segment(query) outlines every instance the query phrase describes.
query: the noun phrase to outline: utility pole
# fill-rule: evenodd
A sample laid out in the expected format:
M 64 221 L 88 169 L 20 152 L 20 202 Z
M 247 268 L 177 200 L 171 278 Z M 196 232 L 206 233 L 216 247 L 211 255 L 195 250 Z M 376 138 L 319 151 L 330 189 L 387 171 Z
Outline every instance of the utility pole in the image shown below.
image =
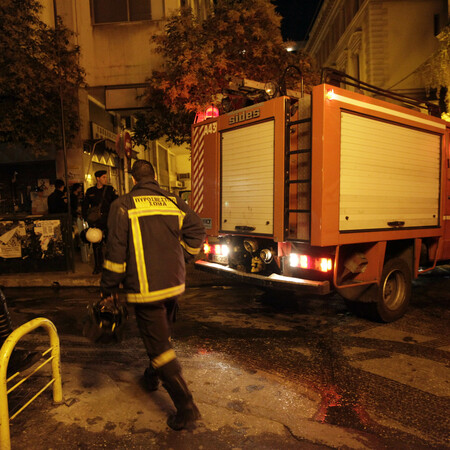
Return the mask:
M 64 163 L 65 182 L 67 193 L 67 207 L 68 211 L 67 220 L 67 234 L 69 241 L 66 247 L 68 251 L 68 255 L 66 255 L 66 259 L 68 266 L 73 273 L 74 271 L 74 245 L 72 237 L 72 220 L 70 194 L 68 180 L 67 150 L 66 145 L 65 123 L 64 108 L 64 102 L 62 84 L 62 74 L 60 73 L 59 91 L 60 103 L 61 125 L 61 134 Z M 55 43 L 58 60 L 60 54 L 58 36 L 58 21 L 56 0 L 53 0 L 54 25 L 55 29 Z

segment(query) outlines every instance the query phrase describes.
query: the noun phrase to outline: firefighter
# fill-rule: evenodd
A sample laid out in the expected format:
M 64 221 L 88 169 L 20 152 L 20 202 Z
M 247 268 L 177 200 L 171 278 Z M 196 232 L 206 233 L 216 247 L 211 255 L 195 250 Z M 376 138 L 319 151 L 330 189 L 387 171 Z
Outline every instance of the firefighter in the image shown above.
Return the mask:
M 122 196 L 112 204 L 108 222 L 108 235 L 105 260 L 100 284 L 103 298 L 115 299 L 120 282 L 124 285 L 128 304 L 134 304 L 137 323 L 150 360 L 150 365 L 143 374 L 152 390 L 157 389 L 159 377 L 172 399 L 177 411 L 167 419 L 167 423 L 173 430 L 180 430 L 192 425 L 201 416 L 182 374 L 181 367 L 170 342 L 171 330 L 177 307 L 177 298 L 185 291 L 185 260 L 199 253 L 205 237 L 205 231 L 202 221 L 192 209 L 180 198 L 160 188 L 155 178 L 155 172 L 152 165 L 148 161 L 139 160 L 134 163 L 131 173 L 134 185 L 130 193 Z
M 105 238 L 107 234 L 107 220 L 111 204 L 118 196 L 113 186 L 107 184 L 108 178 L 106 170 L 97 170 L 95 176 L 97 181 L 96 185 L 87 189 L 82 206 L 82 213 L 83 217 L 88 223 L 90 227 L 101 229 Z M 101 272 L 103 261 L 103 246 L 104 238 L 99 242 L 93 244 L 94 261 L 95 261 L 93 273 L 97 274 Z

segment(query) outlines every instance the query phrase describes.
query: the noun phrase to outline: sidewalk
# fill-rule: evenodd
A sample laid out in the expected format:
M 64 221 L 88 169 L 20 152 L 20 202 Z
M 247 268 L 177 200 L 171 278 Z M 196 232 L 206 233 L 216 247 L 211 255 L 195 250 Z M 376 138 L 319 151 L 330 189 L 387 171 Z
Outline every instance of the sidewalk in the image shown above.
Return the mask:
M 69 271 L 24 273 L 10 274 L 0 274 L 0 286 L 8 288 L 19 287 L 23 288 L 28 287 L 99 287 L 101 274 L 92 274 L 93 270 L 93 261 L 87 262 L 82 262 L 80 254 L 76 252 L 75 259 L 75 268 L 74 272 Z M 225 281 L 221 277 L 195 269 L 193 263 L 186 264 L 186 283 L 187 287 L 192 287 L 217 283 L 222 284 L 229 284 L 229 281 Z

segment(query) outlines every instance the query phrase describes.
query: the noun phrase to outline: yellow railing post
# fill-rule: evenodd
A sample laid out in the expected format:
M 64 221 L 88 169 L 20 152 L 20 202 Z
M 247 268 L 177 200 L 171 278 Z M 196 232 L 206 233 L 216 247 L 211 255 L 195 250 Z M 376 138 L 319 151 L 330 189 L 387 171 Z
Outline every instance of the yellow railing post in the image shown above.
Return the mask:
M 56 328 L 52 322 L 45 318 L 36 318 L 20 326 L 10 334 L 0 349 L 0 450 L 10 450 L 10 439 L 8 399 L 6 395 L 21 383 L 22 381 L 17 384 L 8 391 L 7 386 L 7 369 L 9 360 L 12 352 L 16 344 L 23 336 L 40 327 L 45 328 L 50 338 L 50 342 L 51 356 L 47 362 L 51 360 L 52 366 L 52 380 L 46 387 L 53 384 L 53 401 L 60 404 L 63 400 L 62 391 L 62 385 L 60 367 L 60 343 Z M 20 412 L 44 390 L 44 388 L 25 405 L 18 411 Z M 14 379 L 14 376 L 9 379 Z

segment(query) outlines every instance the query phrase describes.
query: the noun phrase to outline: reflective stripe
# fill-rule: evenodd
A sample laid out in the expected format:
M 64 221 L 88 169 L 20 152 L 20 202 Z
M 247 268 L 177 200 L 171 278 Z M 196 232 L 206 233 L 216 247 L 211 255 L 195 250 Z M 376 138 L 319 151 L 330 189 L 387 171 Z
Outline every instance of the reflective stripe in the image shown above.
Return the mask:
M 197 255 L 201 250 L 201 248 L 194 248 L 187 245 L 184 241 L 180 241 L 180 244 L 184 247 L 186 251 L 192 255 Z
M 140 288 L 140 292 L 144 293 L 148 292 L 148 282 L 145 263 L 144 253 L 142 241 L 142 237 L 138 217 L 132 217 L 131 220 L 133 240 L 136 258 L 138 277 Z
M 132 217 L 141 217 L 145 216 L 162 215 L 186 215 L 180 210 L 175 208 L 171 209 L 164 209 L 156 208 L 154 209 L 135 209 L 129 210 L 129 216 Z
M 130 303 L 147 303 L 155 301 L 163 300 L 169 298 L 182 294 L 185 290 L 185 283 L 180 285 L 160 290 L 150 292 L 132 293 L 127 293 L 127 301 Z
M 156 357 L 156 358 L 152 359 L 151 363 L 153 367 L 153 368 L 157 369 L 168 363 L 176 358 L 175 350 L 171 349 Z
M 105 260 L 103 266 L 106 269 L 116 273 L 125 273 L 126 271 L 126 263 L 116 263 L 109 260 Z

